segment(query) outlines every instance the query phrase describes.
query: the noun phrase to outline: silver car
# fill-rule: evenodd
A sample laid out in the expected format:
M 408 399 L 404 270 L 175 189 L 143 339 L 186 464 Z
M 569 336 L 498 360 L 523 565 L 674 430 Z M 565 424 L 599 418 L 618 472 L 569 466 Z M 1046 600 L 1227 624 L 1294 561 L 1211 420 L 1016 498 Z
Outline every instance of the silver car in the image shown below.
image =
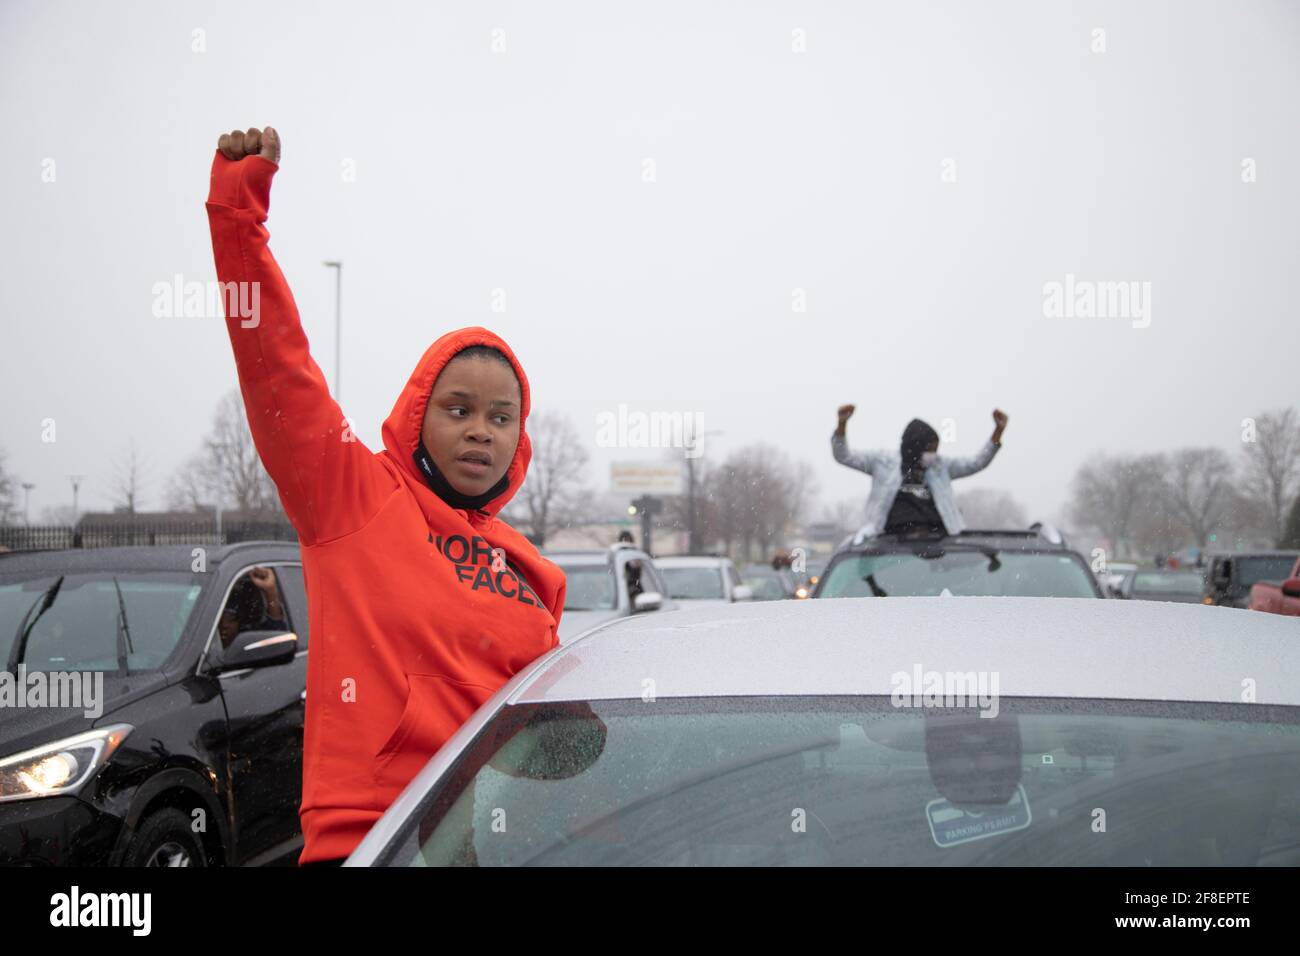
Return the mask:
M 534 662 L 484 705 L 414 778 L 347 861 L 350 866 L 533 865 L 990 865 L 1195 866 L 1300 864 L 1300 642 L 1288 618 L 1201 606 L 1061 598 L 930 597 L 738 604 L 617 620 Z
M 559 566 L 566 576 L 565 602 L 559 628 L 560 643 L 566 643 L 588 630 L 613 619 L 648 612 L 673 610 L 676 606 L 667 594 L 666 586 L 654 561 L 647 553 L 630 545 L 618 544 L 606 549 L 544 551 L 544 556 Z
M 752 587 L 744 583 L 731 559 L 720 555 L 675 555 L 657 558 L 657 565 L 665 580 L 670 595 L 686 607 L 724 604 L 753 599 Z

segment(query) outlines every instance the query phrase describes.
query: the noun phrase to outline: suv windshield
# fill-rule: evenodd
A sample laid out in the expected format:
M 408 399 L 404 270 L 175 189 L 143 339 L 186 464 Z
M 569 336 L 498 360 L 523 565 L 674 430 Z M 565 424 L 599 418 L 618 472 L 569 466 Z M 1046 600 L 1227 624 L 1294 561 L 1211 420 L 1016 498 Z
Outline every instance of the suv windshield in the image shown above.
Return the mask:
M 26 643 L 20 658 L 29 671 L 118 671 L 119 631 L 128 647 L 127 662 L 129 671 L 159 668 L 179 642 L 201 590 L 198 574 L 172 572 L 96 572 L 62 575 L 46 573 L 20 579 L 12 575 L 0 576 L 0 659 L 8 663 L 17 651 L 15 644 L 26 630 Z
M 1237 586 L 1246 591 L 1256 583 L 1263 581 L 1280 581 L 1287 578 L 1296 561 L 1296 556 L 1292 555 L 1277 556 L 1245 557 L 1236 559 L 1237 569 Z
M 888 697 L 662 699 L 650 710 L 637 700 L 506 706 L 413 812 L 379 861 L 391 865 L 1079 865 L 1134 866 L 1300 865 L 1300 709 L 1256 704 L 1185 704 L 1003 698 L 998 716 L 895 708 Z M 1097 808 L 1105 809 L 1105 836 L 1099 836 Z
M 561 566 L 566 578 L 566 586 L 564 611 L 604 610 L 616 608 L 615 578 L 611 568 L 604 564 L 570 564 Z
M 719 568 L 707 567 L 661 567 L 659 570 L 665 581 L 671 597 L 675 599 L 725 599 L 722 576 Z
M 943 546 L 928 550 L 848 555 L 835 562 L 821 582 L 817 597 L 907 596 L 934 596 L 946 593 L 955 596 L 1097 597 L 1092 577 L 1082 562 L 1067 554 L 1019 551 L 988 552 L 964 546 Z
M 1203 576 L 1198 572 L 1162 572 L 1144 573 L 1140 572 L 1134 576 L 1133 591 L 1141 592 L 1199 594 L 1203 591 Z

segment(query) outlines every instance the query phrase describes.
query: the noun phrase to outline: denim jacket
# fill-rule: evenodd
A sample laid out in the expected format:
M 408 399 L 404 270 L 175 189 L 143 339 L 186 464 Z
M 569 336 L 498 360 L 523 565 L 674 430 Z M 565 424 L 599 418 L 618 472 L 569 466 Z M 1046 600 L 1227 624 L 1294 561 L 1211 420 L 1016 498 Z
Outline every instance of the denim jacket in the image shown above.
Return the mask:
M 832 452 L 835 460 L 844 465 L 871 474 L 873 481 L 866 507 L 865 522 L 854 537 L 854 543 L 859 544 L 866 538 L 880 534 L 902 483 L 901 455 L 896 451 L 849 452 L 845 438 L 832 434 Z M 936 508 L 948 533 L 952 535 L 958 534 L 965 526 L 953 497 L 951 479 L 963 477 L 976 473 L 988 466 L 1000 448 L 990 438 L 975 456 L 958 458 L 937 457 L 925 470 L 925 483 L 930 491 Z

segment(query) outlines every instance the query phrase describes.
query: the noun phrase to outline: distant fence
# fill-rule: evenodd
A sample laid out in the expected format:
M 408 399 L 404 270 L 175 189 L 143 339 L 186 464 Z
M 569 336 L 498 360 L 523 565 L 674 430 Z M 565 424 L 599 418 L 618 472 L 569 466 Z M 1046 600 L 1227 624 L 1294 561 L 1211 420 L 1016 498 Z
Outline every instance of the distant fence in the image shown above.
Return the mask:
M 82 523 L 76 526 L 0 526 L 0 545 L 14 551 L 25 550 L 187 544 L 219 545 L 251 540 L 297 541 L 296 532 L 290 524 L 280 521 L 223 521 L 219 534 L 214 520 L 201 518 L 191 521 L 150 522 L 144 519 L 137 522 L 115 522 L 111 524 Z

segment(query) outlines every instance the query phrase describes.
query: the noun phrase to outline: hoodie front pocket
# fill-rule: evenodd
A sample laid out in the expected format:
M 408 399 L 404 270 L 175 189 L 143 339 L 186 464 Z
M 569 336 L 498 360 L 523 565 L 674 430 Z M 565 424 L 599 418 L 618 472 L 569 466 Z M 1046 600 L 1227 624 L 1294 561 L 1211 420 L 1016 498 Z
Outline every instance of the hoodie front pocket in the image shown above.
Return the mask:
M 494 692 L 491 688 L 455 680 L 441 675 L 407 673 L 408 693 L 399 722 L 376 756 L 381 770 L 391 766 L 394 772 L 400 772 L 407 781 Z

